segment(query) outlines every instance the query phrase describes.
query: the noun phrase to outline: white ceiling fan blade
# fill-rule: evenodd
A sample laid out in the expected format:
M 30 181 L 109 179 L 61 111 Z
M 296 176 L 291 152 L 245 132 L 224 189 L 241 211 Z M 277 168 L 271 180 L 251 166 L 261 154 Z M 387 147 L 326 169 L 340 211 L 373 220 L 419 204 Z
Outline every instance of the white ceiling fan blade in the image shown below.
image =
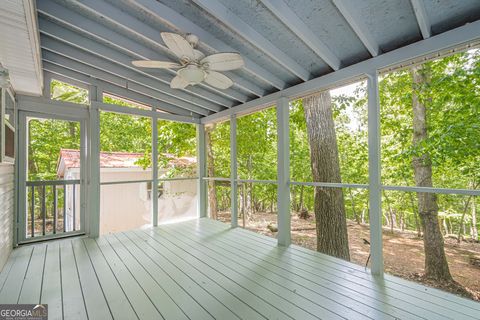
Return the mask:
M 166 68 L 164 69 L 171 68 L 177 68 L 181 67 L 181 65 L 177 63 L 173 62 L 165 61 L 142 60 L 138 60 L 140 61 L 132 61 L 132 64 L 137 67 L 150 68 Z
M 182 89 L 189 85 L 189 82 L 183 78 L 177 75 L 171 80 L 170 87 L 174 89 Z
M 184 57 L 190 58 L 189 59 L 194 61 L 195 57 L 194 50 L 190 44 L 185 40 L 185 38 L 178 34 L 165 32 L 161 32 L 161 36 L 163 40 L 166 45 L 177 57 L 181 59 Z
M 226 89 L 233 85 L 233 81 L 231 79 L 224 75 L 218 72 L 212 71 L 207 71 L 207 74 L 204 80 L 206 83 L 214 87 L 221 89 Z
M 202 60 L 205 56 L 201 51 L 194 49 L 195 60 L 199 61 Z
M 240 68 L 244 65 L 244 61 L 240 54 L 236 53 L 218 53 L 205 57 L 202 61 L 201 59 L 201 64 L 207 64 L 207 69 L 217 71 L 225 71 L 232 70 Z

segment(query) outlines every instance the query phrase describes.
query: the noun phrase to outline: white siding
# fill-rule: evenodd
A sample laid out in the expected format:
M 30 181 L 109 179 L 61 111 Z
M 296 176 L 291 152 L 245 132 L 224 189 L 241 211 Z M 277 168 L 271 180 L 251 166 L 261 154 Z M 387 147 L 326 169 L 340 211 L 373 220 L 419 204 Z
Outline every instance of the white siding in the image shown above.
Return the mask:
M 9 256 L 12 249 L 13 235 L 14 201 L 14 166 L 11 164 L 0 164 L 0 271 L 2 269 Z
M 42 95 L 43 77 L 40 58 L 40 50 L 37 27 L 35 1 L 29 0 L 23 1 L 13 0 L 1 0 L 0 5 L 0 63 L 9 70 L 11 83 L 14 89 L 18 93 L 23 93 L 31 95 Z

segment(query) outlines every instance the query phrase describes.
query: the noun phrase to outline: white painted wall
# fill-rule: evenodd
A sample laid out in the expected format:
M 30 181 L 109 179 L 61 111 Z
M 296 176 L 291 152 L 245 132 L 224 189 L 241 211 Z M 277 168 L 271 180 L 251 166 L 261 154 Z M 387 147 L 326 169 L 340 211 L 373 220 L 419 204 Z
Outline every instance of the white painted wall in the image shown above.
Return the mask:
M 197 186 L 197 179 L 191 180 L 164 181 L 164 194 L 158 199 L 158 223 L 161 224 L 169 223 L 193 219 L 197 217 L 197 201 L 198 197 Z
M 100 234 L 111 233 L 151 226 L 152 222 L 152 203 L 148 195 L 146 182 L 132 183 L 106 185 L 102 185 L 100 192 Z M 164 193 L 158 200 L 158 223 L 168 223 L 196 218 L 197 214 L 197 179 L 190 180 L 168 181 L 164 183 Z M 147 180 L 152 179 L 151 169 L 144 170 L 140 168 L 100 168 L 100 182 Z M 71 230 L 72 217 L 72 197 L 67 202 L 67 230 Z M 68 169 L 65 175 L 65 179 L 79 179 L 79 168 Z M 76 194 L 76 214 L 77 226 L 79 225 L 80 192 L 77 187 Z
M 0 270 L 2 270 L 4 265 L 8 258 L 11 252 L 13 244 L 13 232 L 14 210 L 14 164 L 4 164 L 0 163 L 0 240 Z

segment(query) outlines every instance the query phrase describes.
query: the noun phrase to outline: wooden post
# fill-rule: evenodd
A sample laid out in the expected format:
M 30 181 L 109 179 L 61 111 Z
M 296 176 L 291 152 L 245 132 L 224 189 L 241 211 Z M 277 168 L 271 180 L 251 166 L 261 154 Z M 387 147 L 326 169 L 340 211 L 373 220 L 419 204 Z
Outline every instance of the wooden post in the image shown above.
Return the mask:
M 197 189 L 198 193 L 198 215 L 200 218 L 207 217 L 207 186 L 204 177 L 206 177 L 206 154 L 205 131 L 205 124 L 197 124 L 197 163 L 198 185 Z
M 88 144 L 89 152 L 87 152 L 89 161 L 88 166 L 88 191 L 89 197 L 87 215 L 88 213 L 89 233 L 88 231 L 90 237 L 98 237 L 100 230 L 100 167 L 100 116 L 98 107 L 92 102 L 101 100 L 102 94 L 100 90 L 95 86 L 91 86 L 89 90 L 89 98 L 90 102 L 89 113 L 89 123 L 88 130 L 89 138 Z
M 151 121 L 152 123 L 152 184 L 151 195 L 152 207 L 151 205 L 152 211 L 152 224 L 154 227 L 158 226 L 158 123 L 156 117 L 152 117 Z
M 230 120 L 230 155 L 231 175 L 230 179 L 231 185 L 231 224 L 232 228 L 238 227 L 238 205 L 237 196 L 238 192 L 237 175 L 237 142 L 236 138 L 237 130 L 236 115 L 231 115 Z
M 289 160 L 289 102 L 287 98 L 280 98 L 277 102 L 276 110 L 277 116 L 277 143 L 278 147 L 277 162 L 277 177 L 278 175 L 277 198 L 278 224 L 278 245 L 285 246 L 289 246 L 291 242 L 291 225 L 290 204 L 289 181 L 289 169 L 290 165 Z
M 381 185 L 381 176 L 380 137 L 380 111 L 378 85 L 378 76 L 376 71 L 367 74 L 368 78 L 368 124 L 369 176 L 369 198 L 370 240 L 371 262 L 371 272 L 375 275 L 383 275 L 382 229 Z

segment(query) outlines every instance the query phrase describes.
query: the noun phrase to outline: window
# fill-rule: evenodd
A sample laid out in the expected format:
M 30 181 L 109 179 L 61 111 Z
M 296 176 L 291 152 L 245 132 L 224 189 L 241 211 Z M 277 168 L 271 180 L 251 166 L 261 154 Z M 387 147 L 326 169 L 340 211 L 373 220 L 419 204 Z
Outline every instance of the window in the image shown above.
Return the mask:
M 12 93 L 7 89 L 0 89 L 1 93 L 0 97 L 1 109 L 1 132 L 0 136 L 1 140 L 0 143 L 1 147 L 0 162 L 8 162 L 13 163 L 15 156 L 15 123 L 16 121 L 15 116 L 16 112 L 15 107 L 16 107 L 14 98 Z
M 205 129 L 206 133 L 207 161 L 207 177 L 218 177 L 229 178 L 230 176 L 230 121 L 226 121 L 224 122 L 216 123 L 207 125 Z
M 480 188 L 480 170 L 478 164 L 480 160 L 480 96 L 478 90 L 478 72 L 480 64 L 480 49 L 469 50 L 383 74 L 379 82 L 381 134 L 382 195 L 383 245 L 384 266 L 386 272 L 470 297 L 477 295 L 480 290 L 478 262 L 479 257 L 476 191 Z M 411 187 L 428 188 L 423 192 Z M 452 279 L 456 281 L 455 285 L 451 284 Z
M 362 81 L 321 92 L 291 102 L 289 123 L 290 135 L 290 171 L 291 235 L 292 243 L 344 259 L 364 266 L 368 261 L 370 232 L 368 197 L 368 157 L 367 102 L 366 83 Z M 357 188 L 349 187 L 349 184 L 364 185 Z
M 147 182 L 146 186 L 147 190 L 147 196 L 148 200 L 151 200 L 152 198 L 152 182 Z M 164 191 L 164 187 L 163 182 L 160 182 L 158 186 L 158 198 L 159 198 L 163 195 Z
M 111 94 L 107 93 L 103 93 L 103 102 L 107 104 L 113 104 L 119 106 L 131 108 L 133 108 L 145 110 L 151 110 L 152 108 L 143 104 L 127 99 Z
M 277 180 L 277 134 L 276 109 L 273 107 L 244 116 L 238 118 L 237 123 L 237 149 L 238 179 Z
M 183 123 L 165 120 L 157 120 L 158 138 L 158 176 L 159 180 L 158 217 L 158 223 L 164 223 L 189 219 L 197 217 L 197 202 L 198 198 L 197 183 L 196 127 L 196 125 L 189 123 Z
M 357 82 L 352 84 L 290 102 L 290 165 L 291 177 L 293 181 L 302 182 L 314 181 L 312 176 L 310 140 L 328 142 L 324 138 L 328 136 L 328 130 L 334 130 L 334 136 L 330 143 L 321 144 L 323 149 L 317 151 L 321 154 L 330 154 L 338 159 L 341 181 L 327 181 L 327 177 L 323 177 L 320 182 L 338 182 L 364 184 L 368 183 L 368 147 L 366 82 Z M 330 127 L 326 121 L 321 130 L 316 130 L 319 136 L 313 136 L 313 128 L 320 129 L 317 125 L 321 119 L 329 119 L 333 120 Z M 312 119 L 311 123 L 314 124 L 309 131 L 307 124 L 307 116 Z M 318 105 L 323 106 L 314 113 L 312 107 Z M 321 146 L 317 142 L 315 145 Z
M 88 90 L 60 81 L 52 79 L 50 83 L 50 91 L 52 100 L 56 100 L 73 103 L 84 104 L 88 104 Z

